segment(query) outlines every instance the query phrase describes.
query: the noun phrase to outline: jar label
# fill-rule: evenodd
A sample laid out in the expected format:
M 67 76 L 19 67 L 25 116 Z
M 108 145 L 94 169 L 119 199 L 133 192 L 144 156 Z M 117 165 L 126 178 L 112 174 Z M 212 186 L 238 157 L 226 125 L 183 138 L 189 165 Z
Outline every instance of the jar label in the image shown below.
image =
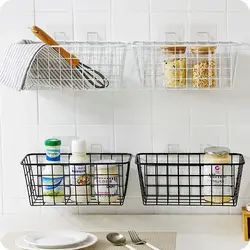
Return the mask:
M 95 177 L 95 192 L 98 196 L 99 197 L 107 197 L 118 196 L 118 176 L 109 176 L 111 177 L 105 176 L 97 176 L 99 177 Z
M 46 160 L 48 161 L 52 161 L 57 162 L 55 161 L 60 161 L 60 149 L 53 149 L 47 148 L 46 151 Z
M 58 196 L 62 196 L 64 195 L 63 180 L 65 178 L 61 177 L 47 177 L 43 176 L 42 178 L 43 186 L 43 192 L 45 196 L 53 197 Z
M 232 196 L 232 183 L 231 179 L 230 172 L 231 167 L 226 165 L 205 165 L 204 168 L 204 195 L 213 196 Z
M 75 186 L 76 185 L 89 185 L 90 183 L 90 177 L 87 173 L 86 169 L 86 165 L 80 165 L 82 166 L 75 165 L 77 166 L 71 166 L 71 171 L 70 169 L 71 175 L 71 179 L 70 177 L 71 185 Z

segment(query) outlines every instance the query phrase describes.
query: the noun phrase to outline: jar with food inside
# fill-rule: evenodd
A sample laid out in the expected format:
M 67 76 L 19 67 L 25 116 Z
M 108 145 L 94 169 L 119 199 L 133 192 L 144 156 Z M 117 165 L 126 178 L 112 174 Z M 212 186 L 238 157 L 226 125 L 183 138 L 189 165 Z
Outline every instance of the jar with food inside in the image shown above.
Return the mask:
M 216 83 L 217 71 L 216 56 L 215 51 L 216 53 L 216 47 L 214 46 L 208 46 L 206 47 L 191 47 L 192 55 L 192 83 L 193 87 L 198 88 L 215 88 L 217 84 Z
M 186 47 L 181 47 L 179 46 L 173 47 L 163 46 L 162 49 L 165 55 L 164 66 L 164 87 L 169 88 L 187 87 L 186 86 L 186 76 L 187 72 L 186 67 L 186 58 L 185 54 L 186 50 Z

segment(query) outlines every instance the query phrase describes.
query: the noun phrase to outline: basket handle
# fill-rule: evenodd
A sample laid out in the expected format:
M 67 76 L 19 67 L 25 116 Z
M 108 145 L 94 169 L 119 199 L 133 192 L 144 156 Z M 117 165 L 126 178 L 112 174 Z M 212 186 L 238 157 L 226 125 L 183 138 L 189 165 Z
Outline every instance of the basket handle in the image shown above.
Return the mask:
M 37 26 L 33 26 L 31 29 L 34 35 L 42 41 L 47 44 L 53 46 L 58 46 L 59 44 L 51 37 L 44 31 Z M 60 47 L 55 47 L 53 48 L 59 52 L 61 56 L 63 56 L 66 60 L 72 67 L 76 67 L 79 64 L 80 60 L 75 56 L 66 51 L 64 48 Z

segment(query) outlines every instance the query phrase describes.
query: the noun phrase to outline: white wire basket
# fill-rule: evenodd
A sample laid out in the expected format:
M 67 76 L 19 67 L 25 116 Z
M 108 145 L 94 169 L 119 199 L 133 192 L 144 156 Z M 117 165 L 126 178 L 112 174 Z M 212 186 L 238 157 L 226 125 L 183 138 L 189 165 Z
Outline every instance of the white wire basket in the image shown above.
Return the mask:
M 241 44 L 237 42 L 209 42 L 134 42 L 133 45 L 140 81 L 142 88 L 149 89 L 176 90 L 184 89 L 185 90 L 208 90 L 229 89 L 233 88 L 238 55 L 238 48 Z
M 118 88 L 122 81 L 127 47 L 126 43 L 120 42 L 61 42 L 59 46 L 45 46 L 39 51 L 31 64 L 26 77 L 25 86 L 25 90 L 42 89 L 59 89 L 70 88 L 76 90 L 93 90 L 102 89 L 113 90 Z M 85 66 L 80 69 L 78 67 L 74 67 L 60 54 L 60 48 L 63 48 L 72 54 L 70 58 L 65 58 L 69 60 L 74 60 L 73 55 Z

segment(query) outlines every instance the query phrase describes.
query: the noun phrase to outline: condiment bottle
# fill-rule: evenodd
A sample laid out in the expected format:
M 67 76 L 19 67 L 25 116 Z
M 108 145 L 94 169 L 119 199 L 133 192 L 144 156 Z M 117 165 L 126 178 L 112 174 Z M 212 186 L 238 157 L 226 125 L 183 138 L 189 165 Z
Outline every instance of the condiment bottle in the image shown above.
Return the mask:
M 230 159 L 230 149 L 223 147 L 210 147 L 205 149 L 204 163 L 208 165 L 204 165 L 204 197 L 205 201 L 212 203 L 222 204 L 227 203 L 231 200 L 232 192 L 231 188 L 232 184 L 232 180 L 230 175 L 232 175 L 231 170 L 231 165 L 222 165 L 225 164 L 230 164 L 231 160 Z
M 216 47 L 214 46 L 200 46 L 196 47 L 191 47 L 192 57 L 192 83 L 193 87 L 198 88 L 215 88 L 217 85 L 216 76 L 217 78 L 217 73 L 216 52 Z
M 77 140 L 73 140 L 72 143 L 72 155 L 70 159 L 70 176 L 71 196 L 71 200 L 77 203 L 85 203 L 90 201 L 91 199 L 91 193 L 90 172 L 90 164 L 89 166 L 90 161 L 89 158 L 86 153 L 86 143 L 85 141 Z
M 186 87 L 187 73 L 187 67 L 186 62 L 187 64 L 186 55 L 186 47 L 181 46 L 177 46 L 173 47 L 165 46 L 166 47 L 162 47 L 162 49 L 165 55 L 164 66 L 164 87 L 171 88 L 173 88 Z
M 64 201 L 64 170 L 63 166 L 59 165 L 60 161 L 60 150 L 61 142 L 59 139 L 55 139 L 53 138 L 54 139 L 49 139 L 45 141 L 46 153 L 46 165 L 42 170 L 42 174 L 43 194 L 44 202 L 56 204 Z
M 95 171 L 94 182 L 96 198 L 97 202 L 109 204 L 110 203 L 117 201 L 119 197 L 118 193 L 119 187 L 119 175 L 118 166 L 116 165 L 116 161 L 112 160 L 105 159 L 105 160 L 96 161 L 95 164 Z

